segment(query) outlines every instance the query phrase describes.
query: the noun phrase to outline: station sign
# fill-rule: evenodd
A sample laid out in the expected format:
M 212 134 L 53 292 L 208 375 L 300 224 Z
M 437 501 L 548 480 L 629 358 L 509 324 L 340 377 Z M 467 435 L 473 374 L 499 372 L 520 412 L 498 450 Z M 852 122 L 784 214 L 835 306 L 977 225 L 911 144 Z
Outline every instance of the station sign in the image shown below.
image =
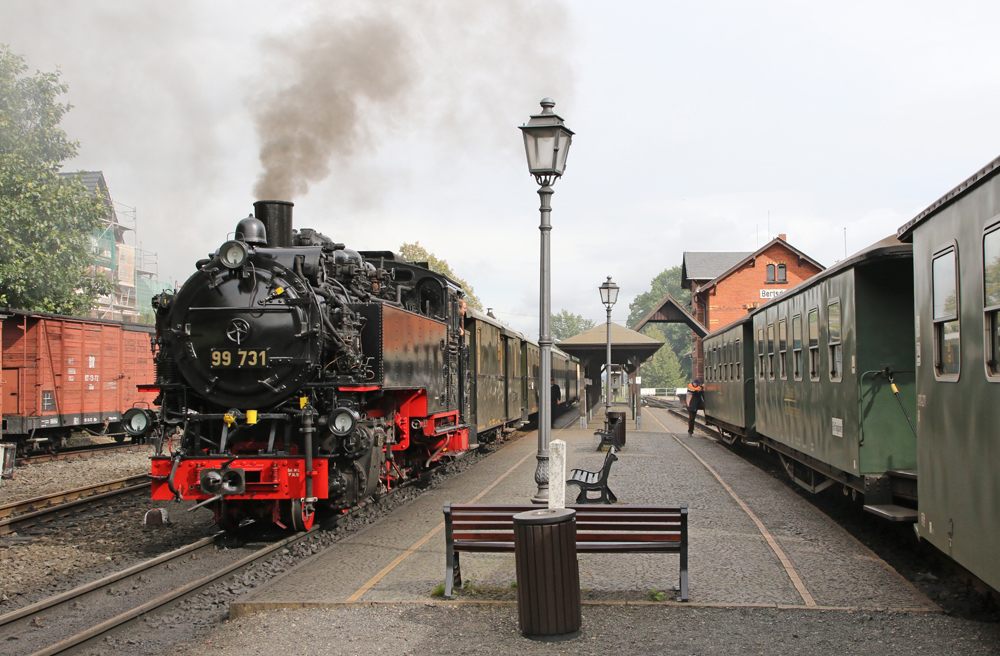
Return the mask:
M 760 299 L 772 299 L 778 297 L 786 291 L 785 289 L 760 289 Z

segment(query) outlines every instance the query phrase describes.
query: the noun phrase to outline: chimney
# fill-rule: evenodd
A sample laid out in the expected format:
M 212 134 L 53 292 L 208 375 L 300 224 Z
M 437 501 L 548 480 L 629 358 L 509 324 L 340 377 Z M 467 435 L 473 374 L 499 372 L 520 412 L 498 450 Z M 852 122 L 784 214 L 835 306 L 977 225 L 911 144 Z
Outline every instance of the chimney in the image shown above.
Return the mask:
M 782 233 L 779 233 L 778 236 L 779 239 L 787 242 L 786 234 Z
M 272 200 L 259 200 L 254 203 L 255 217 L 264 223 L 267 235 L 267 246 L 272 248 L 292 246 L 292 213 L 293 203 L 288 201 Z

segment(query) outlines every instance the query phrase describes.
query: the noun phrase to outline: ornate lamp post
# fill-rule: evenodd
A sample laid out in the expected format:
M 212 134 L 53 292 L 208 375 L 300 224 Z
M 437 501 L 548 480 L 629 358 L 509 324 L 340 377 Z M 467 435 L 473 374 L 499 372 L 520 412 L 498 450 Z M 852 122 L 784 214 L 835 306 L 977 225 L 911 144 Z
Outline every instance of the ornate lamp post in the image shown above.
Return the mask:
M 547 503 L 549 495 L 548 476 L 549 447 L 551 432 L 551 349 L 552 343 L 551 328 L 550 197 L 554 193 L 551 186 L 564 172 L 569 148 L 574 133 L 563 125 L 563 119 L 551 110 L 556 104 L 550 97 L 541 100 L 542 113 L 531 116 L 529 123 L 520 127 L 523 134 L 529 170 L 539 186 L 541 223 L 539 228 L 541 233 L 540 310 L 540 367 L 538 384 L 539 402 L 539 415 L 537 463 L 535 478 L 538 489 L 532 501 L 536 503 Z
M 605 394 L 606 418 L 611 405 L 610 397 L 611 393 L 611 338 L 610 334 L 611 318 L 612 309 L 617 300 L 619 288 L 612 280 L 611 276 L 608 276 L 606 281 L 599 288 L 601 296 L 602 302 L 605 306 L 607 311 L 607 331 L 606 370 L 606 396 Z

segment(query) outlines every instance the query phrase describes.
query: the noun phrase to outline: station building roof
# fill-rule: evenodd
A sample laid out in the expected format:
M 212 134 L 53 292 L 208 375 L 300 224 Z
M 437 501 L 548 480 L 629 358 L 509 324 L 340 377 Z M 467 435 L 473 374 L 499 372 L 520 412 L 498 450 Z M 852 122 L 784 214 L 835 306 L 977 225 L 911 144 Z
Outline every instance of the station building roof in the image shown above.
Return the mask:
M 716 278 L 752 254 L 751 252 L 686 252 L 683 255 L 681 275 L 681 286 L 685 289 L 691 289 L 693 282 L 706 282 Z

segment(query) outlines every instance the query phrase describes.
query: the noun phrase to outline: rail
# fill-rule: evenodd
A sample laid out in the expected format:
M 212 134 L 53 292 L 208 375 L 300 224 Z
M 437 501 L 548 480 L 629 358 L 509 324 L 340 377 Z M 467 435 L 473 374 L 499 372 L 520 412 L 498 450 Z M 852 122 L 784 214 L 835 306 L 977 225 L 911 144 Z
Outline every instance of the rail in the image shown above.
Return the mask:
M 123 478 L 7 504 L 0 506 L 0 535 L 11 533 L 19 528 L 26 527 L 51 518 L 70 510 L 80 510 L 103 502 L 107 499 L 147 489 L 150 485 L 148 473 L 134 476 Z

